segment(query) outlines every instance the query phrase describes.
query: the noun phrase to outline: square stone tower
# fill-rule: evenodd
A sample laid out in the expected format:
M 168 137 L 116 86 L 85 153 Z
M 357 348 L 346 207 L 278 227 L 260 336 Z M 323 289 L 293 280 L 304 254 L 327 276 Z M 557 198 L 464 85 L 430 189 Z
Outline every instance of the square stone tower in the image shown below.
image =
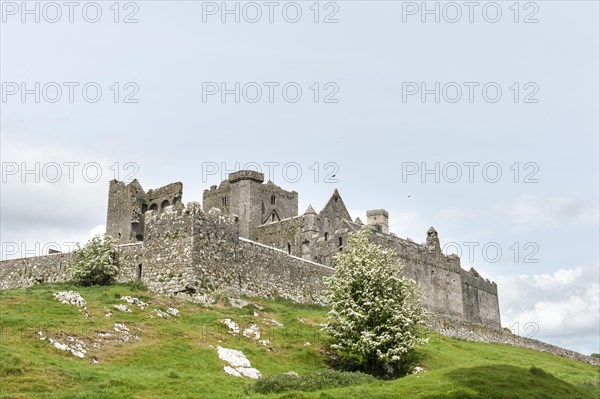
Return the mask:
M 367 225 L 376 227 L 378 231 L 384 234 L 389 234 L 389 215 L 387 211 L 383 209 L 378 209 L 376 210 L 371 210 L 367 211 Z
M 254 240 L 256 239 L 256 228 L 263 224 L 298 216 L 298 192 L 284 190 L 270 181 L 264 184 L 264 174 L 249 169 L 230 173 L 227 180 L 222 181 L 219 187 L 213 185 L 209 190 L 205 190 L 203 194 L 203 210 L 207 212 L 214 207 L 220 209 L 223 213 L 237 216 L 239 221 L 240 236 Z

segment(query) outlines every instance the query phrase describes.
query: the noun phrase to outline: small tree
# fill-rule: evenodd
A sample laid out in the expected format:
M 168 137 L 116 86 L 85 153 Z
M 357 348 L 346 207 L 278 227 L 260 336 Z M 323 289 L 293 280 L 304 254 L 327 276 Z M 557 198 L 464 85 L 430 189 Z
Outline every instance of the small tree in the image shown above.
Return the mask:
M 83 248 L 77 248 L 73 253 L 71 268 L 73 279 L 78 282 L 84 285 L 101 285 L 111 283 L 114 279 L 118 272 L 118 266 L 119 254 L 115 239 L 108 235 L 101 236 L 97 235 L 88 241 Z
M 326 280 L 327 288 L 326 295 L 331 307 L 324 329 L 331 334 L 331 347 L 337 354 L 342 362 L 354 368 L 374 373 L 398 374 L 403 371 L 407 371 L 415 357 L 414 347 L 428 341 L 420 336 L 426 313 L 422 307 L 422 291 L 414 281 L 403 277 L 402 267 L 396 260 L 394 251 L 386 250 L 377 245 L 369 243 L 370 229 L 351 234 L 348 239 L 348 246 L 334 257 L 335 273 Z

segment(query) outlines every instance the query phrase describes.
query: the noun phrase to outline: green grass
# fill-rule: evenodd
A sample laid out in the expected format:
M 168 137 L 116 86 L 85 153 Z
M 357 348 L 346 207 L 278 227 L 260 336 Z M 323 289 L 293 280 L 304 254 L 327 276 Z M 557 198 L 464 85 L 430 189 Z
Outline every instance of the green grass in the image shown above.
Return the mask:
M 600 368 L 572 360 L 511 346 L 467 342 L 432 334 L 430 343 L 419 349 L 420 363 L 428 371 L 391 381 L 363 382 L 359 385 L 319 389 L 337 383 L 337 377 L 322 379 L 308 391 L 292 391 L 294 384 L 278 393 L 261 394 L 256 390 L 254 381 L 229 376 L 223 370 L 224 363 L 217 356 L 216 345 L 242 350 L 252 363 L 265 377 L 274 376 L 274 381 L 288 381 L 278 375 L 291 371 L 298 373 L 305 382 L 325 367 L 326 359 L 322 346 L 324 336 L 317 325 L 325 319 L 326 309 L 314 306 L 305 306 L 283 301 L 252 299 L 262 310 L 252 306 L 237 309 L 222 305 L 204 307 L 150 293 L 134 286 L 122 285 L 86 288 L 61 284 L 36 286 L 30 289 L 0 291 L 0 398 L 228 398 L 416 398 L 431 399 L 512 398 L 516 399 L 555 398 L 585 398 L 596 399 L 600 397 Z M 41 329 L 51 336 L 64 332 L 83 338 L 112 329 L 114 322 L 125 322 L 140 338 L 139 342 L 110 343 L 98 350 L 91 349 L 86 358 L 80 359 L 57 349 L 36 336 Z M 132 306 L 133 313 L 122 313 L 113 308 L 122 295 L 135 296 L 162 310 L 172 305 L 181 311 L 181 318 L 148 318 L 149 311 Z M 272 344 L 269 348 L 250 340 L 229 335 L 219 322 L 220 318 L 231 318 L 239 324 L 257 323 Z M 62 304 L 52 298 L 53 292 L 70 289 L 77 291 L 89 302 L 87 315 L 74 306 Z M 274 327 L 271 318 L 283 324 L 284 328 Z M 106 307 L 113 311 L 113 317 L 105 317 Z M 100 363 L 92 365 L 91 356 L 96 356 Z M 260 317 L 252 316 L 256 310 Z

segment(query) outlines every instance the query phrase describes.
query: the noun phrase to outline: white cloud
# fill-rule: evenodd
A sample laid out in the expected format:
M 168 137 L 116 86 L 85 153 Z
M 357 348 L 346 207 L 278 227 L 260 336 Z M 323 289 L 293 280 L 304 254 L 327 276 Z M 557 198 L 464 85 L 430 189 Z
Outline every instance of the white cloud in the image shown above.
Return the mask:
M 594 226 L 599 224 L 599 212 L 598 205 L 586 200 L 581 200 L 565 197 L 539 197 L 531 195 L 524 195 L 511 204 L 509 204 L 502 209 L 508 217 L 514 228 L 521 230 L 531 230 L 543 228 L 556 228 L 574 226 Z
M 2 158 L 2 189 L 0 193 L 2 223 L 0 230 L 2 245 L 0 251 L 0 259 L 7 259 L 46 254 L 49 247 L 62 251 L 69 251 L 75 242 L 85 243 L 92 228 L 97 232 L 99 223 L 104 222 L 106 215 L 106 201 L 108 190 L 108 181 L 113 178 L 110 164 L 106 159 L 72 148 L 64 148 L 45 142 L 41 139 L 35 143 L 27 143 L 14 139 L 3 137 L 1 150 Z M 22 137 L 13 131 L 9 137 Z M 101 176 L 95 175 L 100 170 Z M 85 168 L 88 164 L 94 166 Z
M 521 335 L 527 335 L 528 331 L 523 331 L 523 327 L 528 323 L 534 323 L 539 327 L 539 331 L 534 338 L 588 354 L 592 352 L 600 352 L 599 342 L 600 330 L 600 274 L 597 262 L 573 268 L 560 269 L 550 274 L 496 276 L 498 287 L 502 321 L 502 325 L 521 329 Z
M 439 220 L 449 224 L 462 224 L 469 223 L 479 220 L 490 220 L 494 218 L 502 223 L 506 223 L 508 228 L 520 231 L 527 231 L 552 228 L 596 226 L 599 224 L 600 216 L 598 205 L 589 200 L 583 200 L 560 196 L 546 197 L 526 194 L 513 201 L 500 201 L 481 208 L 470 208 L 447 207 L 438 212 Z

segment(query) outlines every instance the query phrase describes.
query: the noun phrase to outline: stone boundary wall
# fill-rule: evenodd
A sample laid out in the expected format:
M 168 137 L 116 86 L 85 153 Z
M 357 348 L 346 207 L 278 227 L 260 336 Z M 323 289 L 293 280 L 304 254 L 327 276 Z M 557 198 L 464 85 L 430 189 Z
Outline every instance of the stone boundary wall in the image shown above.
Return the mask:
M 116 282 L 122 283 L 129 282 L 138 279 L 140 270 L 139 265 L 143 265 L 144 247 L 143 242 L 129 244 L 119 245 L 120 255 L 120 262 L 119 273 L 116 278 Z
M 283 251 L 249 240 L 240 238 L 235 246 L 224 245 L 232 249 L 227 253 L 223 253 L 222 242 L 215 240 L 201 244 L 196 255 L 197 276 L 201 282 L 199 286 L 206 287 L 208 291 L 217 290 L 226 291 L 229 295 L 240 296 L 279 297 L 301 303 L 326 304 L 322 292 L 325 288 L 323 278 L 332 274 L 334 269 L 290 255 Z
M 141 279 L 151 291 L 170 294 L 178 292 L 185 291 L 192 285 L 194 278 L 192 258 L 194 214 L 200 210 L 200 205 L 196 203 L 188 203 L 186 207 L 181 203 L 166 207 L 162 212 L 148 211 L 145 215 L 145 230 L 146 236 L 144 244 Z
M 229 216 L 207 213 L 198 210 L 193 230 L 193 263 L 196 271 L 198 291 L 207 291 L 222 290 L 231 295 L 244 296 L 279 297 L 302 303 L 314 303 L 321 304 L 325 302 L 322 292 L 325 287 L 323 278 L 333 273 L 333 268 L 290 255 L 285 251 L 244 238 L 240 238 L 237 232 L 238 227 Z
M 0 262 L 0 289 L 26 288 L 40 282 L 57 283 L 68 281 L 71 277 L 68 272 L 68 265 L 71 259 L 71 253 L 58 253 L 48 255 L 7 260 Z
M 58 253 L 47 255 L 0 261 L 0 289 L 9 289 L 26 288 L 39 283 L 58 283 L 70 281 L 72 277 L 69 271 L 69 267 L 73 253 Z M 118 274 L 116 278 L 116 282 L 126 282 L 131 281 L 137 278 L 137 265 L 142 262 L 140 261 L 143 251 L 142 243 L 119 245 L 119 249 L 121 253 L 120 259 L 121 263 Z
M 437 318 L 434 320 L 430 320 L 427 326 L 434 331 L 442 335 L 467 341 L 480 342 L 509 345 L 526 348 L 560 356 L 591 364 L 596 366 L 600 366 L 600 359 L 589 356 L 553 345 L 537 340 L 516 335 L 499 328 L 494 328 L 483 324 L 471 323 L 455 319 L 447 318 Z

